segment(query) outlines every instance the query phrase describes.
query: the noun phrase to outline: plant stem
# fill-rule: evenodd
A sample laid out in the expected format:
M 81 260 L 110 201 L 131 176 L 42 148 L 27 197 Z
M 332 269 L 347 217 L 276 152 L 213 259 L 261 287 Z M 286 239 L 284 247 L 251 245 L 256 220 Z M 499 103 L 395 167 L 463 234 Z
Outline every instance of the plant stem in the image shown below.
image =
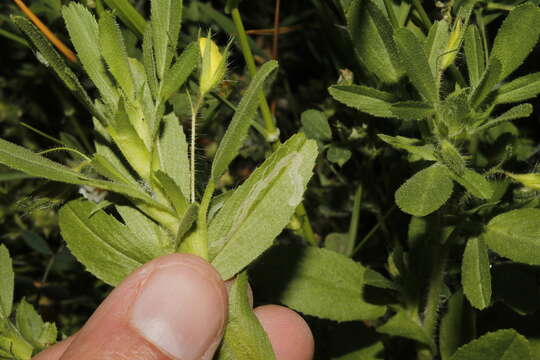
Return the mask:
M 256 74 L 256 66 L 242 19 L 238 8 L 233 8 L 231 12 L 232 18 L 235 25 L 242 52 L 248 71 L 252 77 Z M 271 141 L 270 137 L 280 134 L 276 126 L 267 101 L 262 89 L 259 94 L 259 106 L 264 122 L 266 133 L 266 141 L 271 142 L 274 150 L 278 147 L 278 139 Z M 304 205 L 302 202 L 297 208 L 295 214 L 302 222 L 302 229 L 304 237 L 313 245 L 317 245 L 317 241 L 307 213 Z
M 193 203 L 195 202 L 195 177 L 196 179 L 195 172 L 195 151 L 196 129 L 196 124 L 197 116 L 198 112 L 203 100 L 203 96 L 200 95 L 196 102 L 194 106 L 191 102 L 191 98 L 189 95 L 188 98 L 190 100 L 192 113 L 191 130 L 190 153 L 190 158 L 191 184 L 190 188 L 191 192 L 190 202 Z
M 432 24 L 430 19 L 422 5 L 422 3 L 418 0 L 413 0 L 413 5 L 417 11 L 419 15 L 423 25 L 428 32 Z
M 248 39 L 242 19 L 240 14 L 238 8 L 233 8 L 231 14 L 236 28 L 241 49 L 244 58 L 249 72 L 252 77 L 256 74 L 257 69 L 251 49 L 249 45 Z M 277 133 L 277 129 L 267 101 L 262 90 L 259 93 L 259 106 L 268 135 L 272 135 Z
M 198 225 L 202 228 L 207 229 L 207 215 L 209 206 L 215 189 L 215 185 L 214 181 L 210 180 L 207 185 L 200 204 L 198 214 Z
M 27 47 L 31 47 L 25 39 L 10 32 L 2 29 L 0 29 L 0 36 L 7 38 Z

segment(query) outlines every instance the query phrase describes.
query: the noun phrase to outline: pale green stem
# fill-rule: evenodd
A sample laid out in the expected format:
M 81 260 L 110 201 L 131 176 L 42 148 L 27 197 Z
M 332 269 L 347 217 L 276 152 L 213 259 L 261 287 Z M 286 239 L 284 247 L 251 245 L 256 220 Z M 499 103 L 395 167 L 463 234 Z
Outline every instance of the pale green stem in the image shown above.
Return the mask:
M 191 102 L 191 98 L 189 95 L 188 98 L 191 104 L 192 112 L 191 131 L 190 154 L 190 160 L 191 182 L 191 197 L 190 199 L 191 203 L 195 203 L 195 181 L 196 177 L 195 172 L 195 151 L 196 129 L 196 124 L 197 116 L 198 112 L 203 100 L 204 96 L 202 93 L 194 106 Z

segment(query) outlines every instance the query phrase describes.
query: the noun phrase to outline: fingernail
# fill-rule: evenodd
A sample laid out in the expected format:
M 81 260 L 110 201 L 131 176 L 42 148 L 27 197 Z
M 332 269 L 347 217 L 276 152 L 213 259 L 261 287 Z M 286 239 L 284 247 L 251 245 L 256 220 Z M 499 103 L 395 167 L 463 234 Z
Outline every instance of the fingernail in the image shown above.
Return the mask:
M 178 264 L 156 269 L 150 276 L 132 307 L 131 323 L 143 337 L 166 354 L 175 359 L 184 360 L 195 360 L 201 357 L 217 339 L 221 332 L 225 319 L 225 307 L 222 293 L 217 283 L 202 271 L 191 266 Z

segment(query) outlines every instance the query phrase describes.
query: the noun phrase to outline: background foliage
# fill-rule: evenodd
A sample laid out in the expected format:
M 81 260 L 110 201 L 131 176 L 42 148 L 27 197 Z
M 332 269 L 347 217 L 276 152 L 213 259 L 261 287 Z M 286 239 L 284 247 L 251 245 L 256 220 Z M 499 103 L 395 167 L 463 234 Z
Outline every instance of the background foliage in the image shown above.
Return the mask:
M 540 236 L 538 161 L 539 138 L 538 115 L 538 18 L 537 1 L 377 1 L 337 0 L 281 1 L 280 14 L 281 35 L 273 37 L 275 1 L 242 1 L 240 8 L 258 66 L 275 57 L 281 66 L 265 89 L 282 141 L 301 131 L 317 142 L 320 153 L 304 201 L 319 246 L 355 260 L 333 267 L 335 254 L 297 246 L 305 242 L 295 217 L 277 240 L 279 244 L 264 254 L 249 270 L 257 304 L 280 302 L 303 312 L 316 336 L 316 359 L 418 359 L 435 357 L 443 359 L 540 359 L 538 253 L 536 249 Z M 57 211 L 64 202 L 77 197 L 78 188 L 39 180 L 1 166 L 0 171 L 0 239 L 9 249 L 14 265 L 16 302 L 24 297 L 48 321 L 55 322 L 62 337 L 75 333 L 111 288 L 87 272 L 69 252 L 59 234 Z M 39 134 L 33 128 L 80 149 L 92 150 L 93 126 L 89 114 L 46 67 L 37 61 L 27 42 L 8 17 L 20 11 L 11 1 L 0 3 L 0 137 L 36 151 L 58 146 L 52 139 Z M 198 37 L 200 29 L 211 29 L 217 43 L 224 47 L 236 32 L 224 1 L 190 1 L 185 3 L 180 49 Z M 211 160 L 233 114 L 230 109 L 214 97 L 203 107 L 198 142 L 202 172 L 211 173 Z M 272 149 L 262 136 L 253 130 L 218 188 L 235 188 L 245 180 Z M 217 92 L 237 104 L 250 80 L 238 42 L 233 42 L 226 79 Z M 30 7 L 65 43 L 70 43 L 61 14 L 63 0 L 33 0 Z M 179 119 L 190 119 L 187 97 L 176 94 L 170 101 Z M 77 163 L 70 153 L 54 152 L 47 156 L 68 165 Z M 136 53 L 136 31 L 124 30 L 128 52 Z M 141 13 L 149 15 L 149 1 L 139 0 L 134 4 Z M 103 3 L 98 0 L 82 2 L 94 11 Z M 510 11 L 519 5 L 517 18 L 504 23 Z M 509 36 L 496 38 L 500 26 L 507 26 Z M 322 303 L 307 304 L 305 298 L 320 298 Z M 526 95 L 513 92 L 527 84 Z M 511 81 L 532 73 L 520 84 Z M 348 284 L 365 283 L 362 289 Z

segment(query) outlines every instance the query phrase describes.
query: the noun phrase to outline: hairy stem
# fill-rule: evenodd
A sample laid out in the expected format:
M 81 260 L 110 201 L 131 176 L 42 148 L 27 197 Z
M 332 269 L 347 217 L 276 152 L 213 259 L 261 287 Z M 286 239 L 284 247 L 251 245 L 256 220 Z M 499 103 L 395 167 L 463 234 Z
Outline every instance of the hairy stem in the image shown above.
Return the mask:
M 196 129 L 196 123 L 198 112 L 203 100 L 203 96 L 199 96 L 194 106 L 192 102 L 191 103 L 191 99 L 188 95 L 188 98 L 190 101 L 192 113 L 191 125 L 190 156 L 190 162 L 191 182 L 190 187 L 191 193 L 190 202 L 193 203 L 196 201 L 195 196 L 195 181 L 196 177 L 195 172 L 195 151 Z

